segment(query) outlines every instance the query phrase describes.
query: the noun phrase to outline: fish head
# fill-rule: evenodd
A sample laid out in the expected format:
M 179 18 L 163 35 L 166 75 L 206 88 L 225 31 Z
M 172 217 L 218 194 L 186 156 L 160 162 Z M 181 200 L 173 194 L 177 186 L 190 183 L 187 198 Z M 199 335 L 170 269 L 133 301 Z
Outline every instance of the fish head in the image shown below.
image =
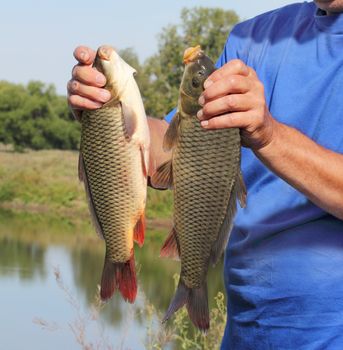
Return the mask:
M 213 61 L 201 50 L 200 46 L 189 48 L 185 51 L 184 56 L 185 69 L 182 80 L 181 85 L 181 92 L 186 98 L 184 99 L 183 108 L 184 111 L 189 114 L 194 114 L 200 107 L 198 103 L 198 99 L 204 90 L 204 83 L 206 80 L 212 73 L 215 69 Z
M 126 63 L 119 55 L 114 48 L 108 45 L 103 45 L 98 48 L 94 62 L 93 66 L 106 77 L 106 83 L 105 88 L 109 90 L 112 96 L 112 100 L 117 99 L 119 100 L 126 86 L 128 81 L 133 78 L 134 74 L 136 74 L 136 70 Z

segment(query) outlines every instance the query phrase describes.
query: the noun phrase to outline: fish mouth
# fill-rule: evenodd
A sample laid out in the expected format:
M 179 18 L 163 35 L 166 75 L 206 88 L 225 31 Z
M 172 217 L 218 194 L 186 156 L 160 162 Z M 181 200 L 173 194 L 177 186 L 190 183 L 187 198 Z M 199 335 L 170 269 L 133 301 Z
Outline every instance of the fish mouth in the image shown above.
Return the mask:
M 110 61 L 112 54 L 114 51 L 114 50 L 111 46 L 107 45 L 102 45 L 98 50 L 98 54 L 99 58 L 103 60 Z
M 188 64 L 195 61 L 204 55 L 204 53 L 201 49 L 200 45 L 196 45 L 198 46 L 187 48 L 184 53 L 183 60 L 184 64 Z

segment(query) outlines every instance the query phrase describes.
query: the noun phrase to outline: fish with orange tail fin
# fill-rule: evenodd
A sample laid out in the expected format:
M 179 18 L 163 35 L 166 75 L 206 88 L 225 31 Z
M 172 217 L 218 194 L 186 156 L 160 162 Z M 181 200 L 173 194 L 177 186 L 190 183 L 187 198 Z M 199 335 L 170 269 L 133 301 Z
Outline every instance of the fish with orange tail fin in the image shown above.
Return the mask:
M 134 240 L 141 246 L 144 240 L 145 222 L 145 211 L 149 150 L 150 139 L 147 121 L 140 93 L 134 77 L 135 70 L 124 61 L 111 46 L 102 46 L 98 49 L 93 66 L 105 75 L 107 82 L 105 88 L 109 90 L 112 98 L 99 109 L 92 111 L 83 111 L 81 119 L 81 140 L 79 164 L 79 177 L 84 183 L 92 220 L 96 230 L 100 236 L 104 238 L 106 245 L 106 253 L 101 282 L 100 296 L 104 300 L 111 298 L 115 291 L 119 290 L 125 300 L 131 303 L 136 299 L 137 287 L 134 257 Z
M 167 311 L 163 321 L 167 320 L 181 307 L 186 306 L 190 318 L 196 327 L 204 331 L 209 328 L 209 315 L 207 289 L 207 273 L 210 264 L 215 265 L 220 258 L 228 240 L 236 210 L 237 198 L 244 207 L 246 200 L 246 191 L 240 170 L 241 144 L 239 129 L 235 128 L 216 130 L 204 130 L 196 116 L 200 108 L 198 100 L 204 89 L 203 85 L 205 81 L 215 69 L 213 62 L 206 56 L 199 46 L 185 50 L 184 59 L 185 69 L 181 84 L 177 112 L 170 124 L 164 138 L 164 150 L 172 150 L 172 160 L 160 166 L 150 180 L 154 188 L 172 188 L 174 196 L 174 226 L 161 251 L 161 257 L 179 257 L 181 261 L 181 270 L 179 284 L 175 295 Z

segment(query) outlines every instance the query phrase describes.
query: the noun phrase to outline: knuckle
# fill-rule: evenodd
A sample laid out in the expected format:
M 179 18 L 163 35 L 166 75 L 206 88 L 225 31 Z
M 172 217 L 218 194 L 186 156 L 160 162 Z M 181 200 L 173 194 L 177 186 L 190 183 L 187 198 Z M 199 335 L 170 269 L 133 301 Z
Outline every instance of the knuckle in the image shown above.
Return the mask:
M 203 115 L 206 116 L 208 116 L 209 115 L 211 111 L 211 107 L 207 104 L 205 106 L 204 104 L 202 111 L 203 111 Z
M 242 70 L 245 66 L 245 65 L 241 60 L 237 59 L 236 59 L 232 61 L 232 63 L 237 70 Z
M 231 85 L 229 86 L 233 88 L 237 86 L 238 82 L 238 81 L 237 77 L 233 76 L 229 76 L 231 77 L 228 77 L 228 84 Z
M 79 76 L 79 66 L 77 65 L 75 65 L 72 70 L 72 77 L 75 78 Z
M 230 109 L 233 109 L 237 107 L 237 100 L 234 96 L 230 95 L 228 95 L 227 97 L 226 95 L 225 102 L 225 106 Z
M 79 86 L 80 84 L 75 80 L 70 80 L 68 83 L 68 89 L 69 93 L 74 94 L 78 92 L 79 90 Z

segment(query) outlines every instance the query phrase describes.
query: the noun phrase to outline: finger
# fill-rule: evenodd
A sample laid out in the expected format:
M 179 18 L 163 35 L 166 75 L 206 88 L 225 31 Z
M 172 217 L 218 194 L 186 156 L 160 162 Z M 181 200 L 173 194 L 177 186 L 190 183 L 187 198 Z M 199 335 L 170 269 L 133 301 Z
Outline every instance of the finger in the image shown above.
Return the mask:
M 244 112 L 235 112 L 237 113 L 232 113 L 226 114 L 206 120 L 201 122 L 201 126 L 205 129 L 212 129 L 237 128 L 246 128 L 250 126 L 252 122 L 252 116 L 248 114 L 250 113 Z
M 230 61 L 212 73 L 207 79 L 204 84 L 204 87 L 207 88 L 213 83 L 221 79 L 226 76 L 231 75 L 239 75 L 248 76 L 249 74 L 249 70 L 248 68 L 243 61 L 236 59 Z
M 211 100 L 231 94 L 245 93 L 249 91 L 251 87 L 250 80 L 244 76 L 240 75 L 228 75 L 217 81 L 204 90 L 203 94 L 199 97 L 199 104 L 202 105 L 207 102 Z
M 69 104 L 72 109 L 91 110 L 97 109 L 102 107 L 102 103 L 96 102 L 89 99 L 88 98 L 77 95 L 70 95 L 68 98 L 68 100 Z
M 246 94 L 235 94 L 231 95 L 228 95 L 209 102 L 204 105 L 203 109 L 198 111 L 197 116 L 199 120 L 205 120 L 225 113 L 232 112 L 247 111 L 252 108 L 253 103 L 251 98 Z
M 74 51 L 73 55 L 78 62 L 82 64 L 88 65 L 92 64 L 95 58 L 96 52 L 90 48 L 85 46 L 78 46 Z
M 90 67 L 91 66 L 75 65 L 72 71 L 72 76 L 75 80 L 79 81 L 84 84 L 98 87 L 102 87 L 106 84 L 106 80 L 105 76 L 94 68 Z
M 79 95 L 83 97 L 85 97 L 96 102 L 104 103 L 109 101 L 111 97 L 111 94 L 107 89 L 95 87 L 83 84 L 78 81 L 74 80 L 70 80 L 67 86 L 69 95 Z

